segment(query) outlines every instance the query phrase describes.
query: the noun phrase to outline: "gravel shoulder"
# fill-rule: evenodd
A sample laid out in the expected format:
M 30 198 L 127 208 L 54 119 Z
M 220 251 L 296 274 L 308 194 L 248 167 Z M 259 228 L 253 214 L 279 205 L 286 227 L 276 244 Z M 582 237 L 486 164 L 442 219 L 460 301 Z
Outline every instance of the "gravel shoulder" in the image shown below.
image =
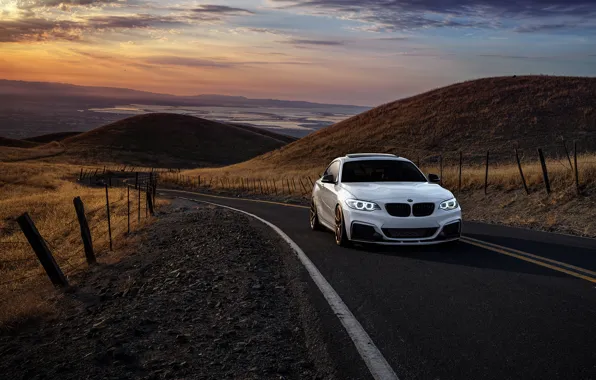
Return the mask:
M 57 315 L 7 331 L 0 331 L 0 377 L 14 379 L 123 379 L 335 379 L 336 374 L 325 344 L 321 338 L 317 314 L 308 299 L 308 286 L 301 266 L 293 252 L 268 228 L 253 220 L 228 210 L 177 200 L 159 215 L 159 221 L 148 227 L 137 253 L 111 265 L 99 265 L 77 281 L 78 285 L 55 298 L 60 307 Z

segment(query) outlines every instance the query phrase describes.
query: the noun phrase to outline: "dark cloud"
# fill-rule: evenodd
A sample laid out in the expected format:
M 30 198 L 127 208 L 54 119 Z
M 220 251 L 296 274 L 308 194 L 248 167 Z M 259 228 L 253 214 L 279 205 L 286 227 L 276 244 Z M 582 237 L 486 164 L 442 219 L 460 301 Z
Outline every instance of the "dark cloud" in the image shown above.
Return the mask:
M 339 46 L 344 45 L 343 41 L 322 40 L 306 39 L 289 39 L 291 40 L 283 41 L 283 43 L 285 43 L 295 45 L 302 45 L 323 46 Z
M 166 15 L 145 14 L 127 15 L 105 15 L 89 17 L 81 21 L 59 21 L 26 16 L 17 20 L 0 20 L 0 42 L 28 42 L 54 40 L 82 41 L 83 35 L 105 30 L 130 29 L 153 28 L 175 28 L 190 25 L 196 22 L 204 22 L 217 21 L 221 20 L 216 14 L 208 13 L 181 13 Z
M 572 29 L 578 26 L 576 23 L 560 23 L 556 24 L 547 24 L 527 25 L 523 25 L 515 28 L 514 31 L 520 33 L 531 33 L 543 31 L 552 31 L 557 30 Z
M 221 14 L 224 15 L 245 15 L 254 14 L 254 12 L 245 9 L 226 6 L 220 5 L 202 5 L 197 8 L 191 9 L 192 12 L 199 13 Z
M 59 40 L 78 41 L 82 39 L 83 28 L 79 23 L 68 21 L 53 21 L 35 18 L 37 19 L 11 20 L 0 20 L 0 43 L 7 42 L 38 41 Z
M 517 55 L 495 54 L 479 54 L 478 57 L 493 58 L 514 59 L 524 60 L 528 60 L 547 59 L 551 57 L 533 56 Z
M 228 68 L 234 65 L 230 63 L 215 61 L 197 58 L 184 57 L 172 56 L 155 56 L 153 57 L 149 57 L 144 60 L 146 63 L 159 65 L 180 66 L 188 67 L 219 68 Z
M 21 9 L 30 9 L 44 7 L 73 6 L 87 6 L 100 5 L 119 2 L 117 0 L 19 0 L 16 5 Z
M 310 62 L 300 61 L 277 61 L 279 62 L 271 61 L 226 61 L 197 58 L 173 56 L 154 56 L 143 59 L 145 64 L 157 65 L 190 67 L 201 68 L 217 68 L 224 69 L 243 66 L 279 65 L 310 65 Z
M 128 29 L 154 27 L 172 27 L 186 24 L 189 22 L 183 17 L 166 15 L 162 16 L 147 14 L 138 14 L 140 15 L 118 16 L 97 16 L 88 18 L 87 22 L 89 26 L 95 29 Z
M 380 38 L 376 38 L 375 40 L 382 41 L 406 41 L 410 39 L 411 38 L 405 37 L 384 37 Z
M 284 7 L 308 7 L 319 13 L 332 14 L 341 14 L 350 18 L 374 24 L 387 31 L 405 30 L 425 28 L 450 27 L 499 28 L 508 28 L 498 20 L 518 21 L 529 19 L 544 19 L 562 17 L 573 19 L 569 24 L 565 24 L 564 28 L 572 23 L 583 20 L 588 21 L 596 15 L 596 2 L 592 0 L 270 0 Z M 557 30 L 562 28 L 542 28 L 535 31 Z

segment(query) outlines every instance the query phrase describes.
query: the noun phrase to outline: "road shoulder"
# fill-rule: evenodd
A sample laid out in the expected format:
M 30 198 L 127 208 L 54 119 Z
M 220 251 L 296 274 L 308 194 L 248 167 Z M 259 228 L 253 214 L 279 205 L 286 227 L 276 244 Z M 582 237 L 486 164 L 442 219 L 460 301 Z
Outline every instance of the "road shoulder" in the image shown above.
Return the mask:
M 58 317 L 35 324 L 0 333 L 0 351 L 3 355 L 0 371 L 13 379 L 29 379 L 43 377 L 78 378 L 95 378 L 280 379 L 334 379 L 335 370 L 320 334 L 319 318 L 308 298 L 307 285 L 297 259 L 257 222 L 229 210 L 193 204 L 180 206 L 175 204 L 175 208 L 160 215 L 159 220 L 147 229 L 146 236 L 137 253 L 113 265 L 98 267 L 83 278 L 75 289 L 64 295 Z

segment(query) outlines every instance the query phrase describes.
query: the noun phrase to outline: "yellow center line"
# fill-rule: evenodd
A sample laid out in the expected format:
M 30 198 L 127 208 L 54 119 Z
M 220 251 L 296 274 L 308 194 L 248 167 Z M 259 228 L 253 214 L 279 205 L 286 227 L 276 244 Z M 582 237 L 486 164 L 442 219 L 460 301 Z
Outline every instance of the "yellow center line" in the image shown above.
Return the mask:
M 495 244 L 482 241 L 464 236 L 462 236 L 462 241 L 472 245 L 520 259 L 541 266 L 592 282 L 596 284 L 596 273 L 589 270 L 536 255 L 506 247 L 500 246 Z M 191 194 L 220 199 L 237 200 L 277 205 L 297 208 L 308 209 L 310 207 L 298 205 L 272 201 L 254 199 L 238 197 L 228 197 L 189 191 L 170 189 L 163 189 L 167 191 L 187 194 Z M 552 265 L 543 261 L 546 261 L 560 266 L 586 273 L 586 275 Z
M 469 244 L 489 250 L 509 256 L 517 258 L 541 266 L 560 272 L 582 279 L 586 280 L 593 283 L 596 283 L 596 279 L 588 276 L 565 269 L 536 260 L 501 249 L 490 246 L 470 240 L 466 238 L 462 238 L 462 242 L 463 241 Z
M 496 248 L 508 250 L 508 251 L 533 258 L 538 260 L 545 261 L 574 270 L 582 272 L 585 274 L 596 277 L 596 272 L 569 264 L 537 255 L 507 247 L 502 246 L 492 243 L 480 240 L 465 236 L 464 239 L 487 245 L 492 246 Z

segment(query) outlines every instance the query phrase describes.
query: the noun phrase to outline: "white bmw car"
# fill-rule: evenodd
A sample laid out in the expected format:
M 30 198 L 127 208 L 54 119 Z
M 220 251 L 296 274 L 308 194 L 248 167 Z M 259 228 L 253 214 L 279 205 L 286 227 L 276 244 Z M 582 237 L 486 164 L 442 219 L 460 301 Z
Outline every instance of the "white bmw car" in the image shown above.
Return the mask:
M 438 184 L 440 180 L 438 176 L 431 174 L 427 177 L 409 160 L 389 154 L 359 153 L 337 158 L 330 163 L 323 175 L 314 185 L 310 210 L 310 226 L 314 231 L 323 227 L 334 231 L 336 244 L 346 246 L 353 242 L 389 245 L 424 245 L 457 241 L 460 237 L 462 224 L 461 208 L 452 193 Z

